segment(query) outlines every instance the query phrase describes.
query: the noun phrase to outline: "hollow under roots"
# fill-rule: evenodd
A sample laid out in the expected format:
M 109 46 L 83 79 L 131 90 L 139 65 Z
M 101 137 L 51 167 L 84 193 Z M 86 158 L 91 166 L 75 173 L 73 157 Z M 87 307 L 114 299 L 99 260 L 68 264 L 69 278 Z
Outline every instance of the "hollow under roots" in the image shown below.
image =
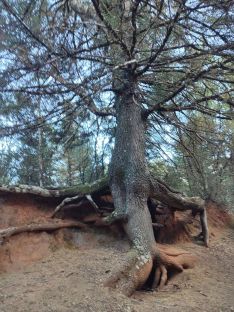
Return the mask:
M 128 252 L 126 261 L 121 268 L 113 272 L 104 285 L 106 286 L 117 289 L 128 296 L 132 295 L 135 290 L 140 289 L 145 285 L 150 277 L 150 288 L 155 289 L 161 289 L 166 285 L 170 276 L 183 271 L 184 269 L 193 268 L 196 260 L 196 257 L 186 251 L 178 250 L 170 246 L 157 244 L 157 251 L 154 256 L 139 255 L 135 249 Z

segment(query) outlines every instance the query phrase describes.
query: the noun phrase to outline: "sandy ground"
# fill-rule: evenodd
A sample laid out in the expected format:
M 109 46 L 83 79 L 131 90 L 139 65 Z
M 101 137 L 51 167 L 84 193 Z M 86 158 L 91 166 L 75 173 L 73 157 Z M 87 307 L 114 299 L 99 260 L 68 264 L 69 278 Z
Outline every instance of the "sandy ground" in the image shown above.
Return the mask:
M 178 245 L 197 255 L 200 260 L 196 267 L 179 275 L 173 280 L 161 292 L 137 292 L 133 297 L 128 298 L 114 290 L 110 290 L 102 286 L 102 282 L 107 278 L 113 268 L 120 265 L 124 259 L 127 246 L 123 241 L 110 239 L 106 240 L 104 234 L 98 236 L 95 243 L 84 244 L 90 239 L 79 234 L 78 241 L 78 247 L 64 247 L 52 250 L 42 259 L 15 271 L 0 274 L 0 312 L 53 312 L 70 312 L 75 311 L 94 312 L 98 311 L 113 312 L 139 312 L 164 311 L 177 312 L 206 311 L 219 312 L 234 311 L 234 285 L 233 281 L 234 273 L 234 232 L 230 229 L 225 229 L 220 237 L 213 240 L 209 249 L 194 243 L 184 243 Z

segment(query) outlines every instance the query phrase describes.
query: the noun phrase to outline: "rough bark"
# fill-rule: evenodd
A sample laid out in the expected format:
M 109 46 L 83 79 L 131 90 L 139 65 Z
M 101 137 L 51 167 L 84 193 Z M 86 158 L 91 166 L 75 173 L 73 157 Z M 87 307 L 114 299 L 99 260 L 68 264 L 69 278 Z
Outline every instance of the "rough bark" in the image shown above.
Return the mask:
M 125 227 L 128 236 L 135 246 L 145 255 L 149 254 L 155 244 L 152 228 L 150 216 L 147 205 L 147 200 L 150 192 L 149 175 L 145 158 L 145 124 L 141 112 L 141 107 L 135 103 L 134 94 L 135 86 L 131 76 L 127 76 L 128 85 L 117 91 L 116 94 L 117 128 L 115 139 L 115 147 L 112 155 L 112 159 L 110 167 L 110 185 L 115 207 L 114 217 L 118 218 L 119 216 L 128 215 L 128 221 Z

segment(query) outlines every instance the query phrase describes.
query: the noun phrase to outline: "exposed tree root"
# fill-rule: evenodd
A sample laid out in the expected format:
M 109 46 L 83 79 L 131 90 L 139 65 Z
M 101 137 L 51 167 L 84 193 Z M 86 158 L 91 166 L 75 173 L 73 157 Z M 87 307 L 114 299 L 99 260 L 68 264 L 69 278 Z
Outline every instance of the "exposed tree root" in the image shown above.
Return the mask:
M 121 292 L 127 296 L 131 296 L 136 289 L 140 289 L 144 284 L 151 272 L 153 265 L 153 261 L 150 256 L 138 255 L 136 250 L 132 250 L 128 252 L 126 262 L 119 268 L 113 272 L 104 285 L 113 288 L 117 289 Z
M 75 185 L 71 187 L 63 188 L 52 188 L 48 189 L 42 188 L 38 186 L 24 185 L 23 184 L 17 185 L 0 185 L 0 192 L 5 193 L 11 193 L 28 194 L 37 195 L 41 197 L 51 198 L 55 197 L 60 198 L 71 197 L 79 195 L 80 196 L 88 194 L 93 194 L 97 192 L 101 192 L 107 188 L 108 188 L 108 179 L 109 178 L 105 177 L 103 178 L 94 182 L 90 184 L 83 184 Z
M 75 206 L 78 207 L 81 205 L 82 205 L 83 201 L 83 197 L 85 196 L 81 195 L 78 195 L 73 197 L 68 197 L 66 198 L 56 207 L 51 216 L 51 218 L 54 218 L 58 212 L 62 210 L 62 208 L 63 208 L 67 205 L 74 201 L 79 200 L 81 201 Z
M 95 200 L 98 198 L 100 199 L 101 194 L 110 194 L 110 190 L 107 176 L 102 179 L 98 180 L 91 184 L 78 185 L 62 189 L 63 188 L 53 189 L 46 189 L 36 186 L 23 185 L 9 186 L 0 185 L 0 193 L 16 193 L 36 195 L 40 197 L 55 198 L 61 198 L 61 203 L 56 208 L 51 217 L 55 217 L 58 212 L 69 205 L 73 201 L 75 200 L 79 202 L 74 207 L 78 207 L 82 205 L 83 201 L 89 202 L 97 212 L 101 213 L 108 210 Z M 197 197 L 187 197 L 170 187 L 164 182 L 151 176 L 151 192 L 150 197 L 154 198 L 168 206 L 168 207 L 174 211 L 178 210 L 180 211 L 191 210 L 194 215 L 199 214 L 200 218 L 203 241 L 207 247 L 209 243 L 209 236 L 206 212 L 205 203 L 203 200 Z M 158 227 L 157 222 L 154 222 L 154 227 Z M 113 209 L 109 209 L 111 213 Z
M 176 210 L 180 211 L 191 210 L 194 216 L 199 213 L 200 219 L 203 236 L 204 243 L 207 248 L 209 244 L 209 235 L 207 218 L 205 201 L 198 197 L 187 197 L 171 189 L 168 185 L 161 181 L 151 176 L 151 194 L 150 196 L 169 206 L 172 210 L 176 211 Z
M 195 256 L 190 253 L 185 251 L 179 250 L 170 246 L 164 245 L 159 245 L 158 248 L 160 252 L 160 256 L 159 258 L 156 256 L 154 264 L 156 267 L 155 274 L 155 278 L 151 288 L 156 289 L 156 288 L 160 289 L 166 284 L 170 275 L 182 272 L 185 269 L 193 268 L 197 259 Z
M 153 277 L 152 284 L 149 286 L 153 289 L 162 289 L 167 283 L 171 275 L 182 272 L 184 269 L 193 268 L 197 258 L 186 251 L 178 250 L 169 246 L 163 245 L 157 246 L 157 251 L 154 256 L 145 255 L 147 256 L 137 254 L 136 250 L 131 250 L 127 255 L 126 262 L 122 266 L 122 267 L 114 271 L 105 283 L 105 286 L 117 289 L 124 294 L 128 296 L 131 296 L 135 290 L 140 289 L 145 285 L 151 273 L 153 273 Z
M 52 231 L 57 230 L 63 228 L 77 227 L 80 228 L 87 228 L 87 227 L 84 223 L 77 221 L 64 221 L 58 220 L 60 221 L 55 222 L 30 224 L 19 226 L 10 227 L 5 229 L 1 229 L 0 232 L 0 244 L 3 244 L 5 239 L 17 234 L 19 234 L 25 232 L 29 232 L 48 231 Z
M 152 285 L 152 289 L 156 289 L 156 288 L 160 289 L 164 287 L 167 281 L 168 276 L 167 274 L 167 270 L 165 266 L 164 265 L 160 265 L 156 268 L 155 273 L 155 277 Z

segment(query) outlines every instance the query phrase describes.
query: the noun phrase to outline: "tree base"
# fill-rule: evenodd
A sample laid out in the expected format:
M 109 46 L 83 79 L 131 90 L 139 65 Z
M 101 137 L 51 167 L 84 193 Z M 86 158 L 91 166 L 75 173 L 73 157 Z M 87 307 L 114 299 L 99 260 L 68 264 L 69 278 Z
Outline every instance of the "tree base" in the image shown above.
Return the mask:
M 186 251 L 178 250 L 170 246 L 164 245 L 157 245 L 157 251 L 154 256 L 144 255 L 137 254 L 137 250 L 132 249 L 128 252 L 126 261 L 121 268 L 115 270 L 104 284 L 105 286 L 119 290 L 121 292 L 127 296 L 131 296 L 135 291 L 144 288 L 145 284 L 149 288 L 155 290 L 160 290 L 166 285 L 170 277 L 181 272 L 185 269 L 193 268 L 197 259 L 196 257 Z

